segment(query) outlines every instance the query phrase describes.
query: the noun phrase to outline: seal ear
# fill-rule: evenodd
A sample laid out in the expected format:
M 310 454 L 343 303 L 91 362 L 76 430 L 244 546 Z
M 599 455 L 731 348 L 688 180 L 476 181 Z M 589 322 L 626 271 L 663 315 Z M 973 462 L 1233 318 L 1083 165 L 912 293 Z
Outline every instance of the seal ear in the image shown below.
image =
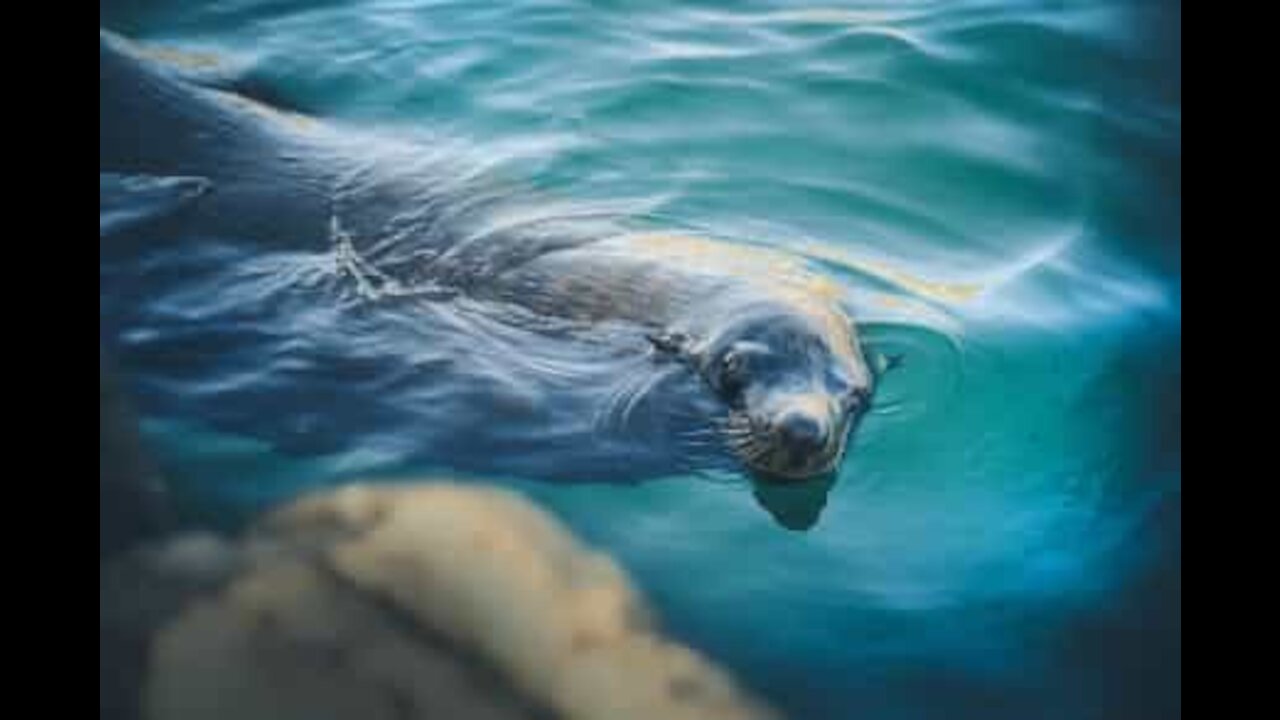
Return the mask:
M 889 371 L 899 367 L 902 365 L 905 355 L 901 353 L 887 354 L 876 351 L 870 351 L 870 357 L 872 370 L 877 377 L 883 376 Z
M 659 331 L 657 332 L 646 333 L 645 337 L 651 344 L 656 354 L 676 358 L 688 358 L 691 354 L 691 339 L 685 332 Z

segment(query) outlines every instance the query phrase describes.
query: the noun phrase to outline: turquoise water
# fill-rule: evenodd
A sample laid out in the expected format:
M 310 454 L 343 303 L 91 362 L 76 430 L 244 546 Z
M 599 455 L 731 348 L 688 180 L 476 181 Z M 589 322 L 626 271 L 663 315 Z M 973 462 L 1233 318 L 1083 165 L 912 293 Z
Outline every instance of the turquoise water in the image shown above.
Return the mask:
M 675 633 L 710 654 L 794 718 L 1142 718 L 1180 715 L 1180 10 L 1175 3 L 907 2 L 814 7 L 795 3 L 379 2 L 245 2 L 104 3 L 101 25 L 138 39 L 217 54 L 237 86 L 272 102 L 346 126 L 409 138 L 449 136 L 539 191 L 582 203 L 622 203 L 661 227 L 794 250 L 838 278 L 854 301 L 871 347 L 905 355 L 904 366 L 888 375 L 833 484 L 817 488 L 756 487 L 744 478 L 666 477 L 630 484 L 490 478 L 527 492 L 630 569 Z M 339 451 L 283 453 L 267 436 L 212 427 L 156 394 L 214 396 L 244 371 L 237 359 L 156 380 L 131 348 L 164 328 L 119 326 L 104 310 L 103 339 L 144 392 L 148 434 L 192 516 L 230 524 L 308 488 L 371 475 L 397 477 L 450 467 L 369 451 L 417 439 L 373 414 L 343 423 L 351 442 Z M 104 304 L 130 295 L 103 279 Z

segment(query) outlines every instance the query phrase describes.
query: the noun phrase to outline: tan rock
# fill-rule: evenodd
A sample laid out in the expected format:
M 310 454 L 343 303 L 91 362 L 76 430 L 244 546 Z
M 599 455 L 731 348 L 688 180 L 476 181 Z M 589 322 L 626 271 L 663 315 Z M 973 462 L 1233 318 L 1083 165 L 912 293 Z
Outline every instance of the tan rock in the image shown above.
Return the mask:
M 570 720 L 700 720 L 774 717 L 706 659 L 657 633 L 642 600 L 614 561 L 581 545 L 563 526 L 512 492 L 450 483 L 431 483 L 413 486 L 353 486 L 302 500 L 260 521 L 241 543 L 247 569 L 220 592 L 198 601 L 160 632 L 153 647 L 144 709 L 151 720 L 197 718 L 515 718 L 556 716 Z

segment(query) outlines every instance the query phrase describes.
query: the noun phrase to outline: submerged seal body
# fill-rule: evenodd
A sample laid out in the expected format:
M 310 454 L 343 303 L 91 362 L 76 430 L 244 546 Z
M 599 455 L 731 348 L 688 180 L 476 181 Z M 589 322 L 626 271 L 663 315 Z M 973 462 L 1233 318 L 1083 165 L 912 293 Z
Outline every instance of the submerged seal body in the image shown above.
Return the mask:
M 583 325 L 606 323 L 627 328 L 637 348 L 649 347 L 654 365 L 676 363 L 696 374 L 725 411 L 719 419 L 709 418 L 727 447 L 754 473 L 772 478 L 799 479 L 827 474 L 838 464 L 853 426 L 869 407 L 875 379 L 834 285 L 784 253 L 712 240 L 503 216 L 468 176 L 442 172 L 437 164 L 416 162 L 404 149 L 378 153 L 310 120 L 270 108 L 220 88 L 205 87 L 143 57 L 122 39 L 100 34 L 100 171 L 117 177 L 182 178 L 182 182 L 134 182 L 155 195 L 149 206 L 183 212 L 183 222 L 203 233 L 242 238 L 278 249 L 327 250 L 336 240 L 365 283 L 385 289 L 427 288 L 435 295 L 519 309 L 523 314 Z

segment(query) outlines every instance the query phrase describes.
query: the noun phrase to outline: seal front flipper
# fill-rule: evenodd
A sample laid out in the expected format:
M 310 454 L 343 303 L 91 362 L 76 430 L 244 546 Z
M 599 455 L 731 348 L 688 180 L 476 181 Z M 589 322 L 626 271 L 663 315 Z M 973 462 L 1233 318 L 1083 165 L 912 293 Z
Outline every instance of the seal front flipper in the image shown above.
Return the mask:
M 651 346 L 654 356 L 661 359 L 688 360 L 694 359 L 696 352 L 694 340 L 686 333 L 677 331 L 664 330 L 653 332 L 644 334 Z
M 212 182 L 205 177 L 179 176 L 168 177 L 134 174 L 100 173 L 100 238 L 104 238 L 168 216 L 189 205 L 212 189 Z

